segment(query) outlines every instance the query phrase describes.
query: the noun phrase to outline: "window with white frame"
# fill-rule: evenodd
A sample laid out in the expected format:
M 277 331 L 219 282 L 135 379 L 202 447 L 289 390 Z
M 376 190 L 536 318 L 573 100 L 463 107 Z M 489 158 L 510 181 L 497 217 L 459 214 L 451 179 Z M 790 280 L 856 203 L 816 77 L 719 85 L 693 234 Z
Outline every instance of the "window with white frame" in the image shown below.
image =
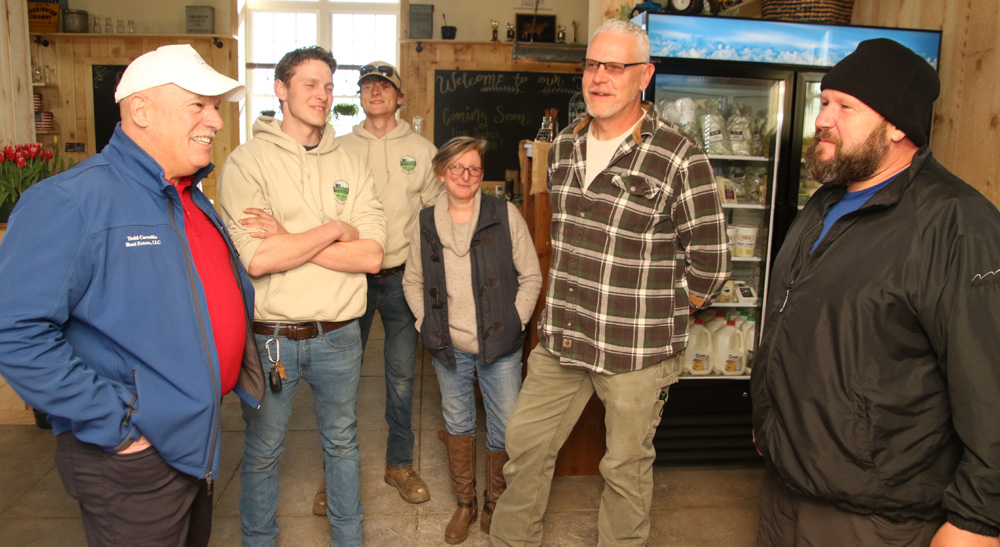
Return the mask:
M 338 64 L 334 77 L 334 91 L 333 104 L 348 103 L 358 105 L 358 114 L 354 116 L 332 116 L 330 121 L 338 135 L 346 134 L 364 118 L 360 105 L 357 82 L 361 65 L 377 60 L 397 65 L 399 0 L 246 0 L 241 12 L 245 15 L 239 38 L 246 67 L 245 78 L 247 96 L 241 126 L 243 138 L 248 140 L 253 121 L 264 111 L 273 110 L 277 118 L 281 116 L 279 102 L 273 91 L 274 66 L 286 52 L 314 44 L 330 49 Z

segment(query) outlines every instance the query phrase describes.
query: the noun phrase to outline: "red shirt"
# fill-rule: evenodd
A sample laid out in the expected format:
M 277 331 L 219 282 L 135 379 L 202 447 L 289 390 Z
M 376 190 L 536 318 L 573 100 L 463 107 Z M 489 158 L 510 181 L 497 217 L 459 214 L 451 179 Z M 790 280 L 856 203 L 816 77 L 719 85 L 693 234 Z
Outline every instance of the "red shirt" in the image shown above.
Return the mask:
M 220 364 L 221 395 L 225 395 L 235 386 L 240 370 L 246 338 L 245 304 L 230 262 L 230 253 L 222 235 L 203 212 L 193 203 L 191 185 L 193 178 L 187 177 L 179 180 L 176 186 L 180 193 L 185 217 L 185 229 L 196 269 L 206 294 L 208 311 Z

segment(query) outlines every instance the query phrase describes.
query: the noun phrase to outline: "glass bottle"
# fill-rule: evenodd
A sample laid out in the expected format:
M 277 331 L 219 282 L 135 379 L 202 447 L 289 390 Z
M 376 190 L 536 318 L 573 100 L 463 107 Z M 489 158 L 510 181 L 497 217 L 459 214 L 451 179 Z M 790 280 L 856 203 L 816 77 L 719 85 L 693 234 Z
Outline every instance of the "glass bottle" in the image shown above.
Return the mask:
M 43 79 L 42 72 L 38 64 L 32 61 L 32 83 L 37 84 L 43 84 Z
M 108 34 L 112 34 L 113 32 L 113 28 L 112 24 L 111 19 L 110 17 L 106 17 L 105 23 L 104 32 Z
M 122 19 L 118 19 L 117 22 L 116 29 L 116 33 L 121 34 L 123 34 L 125 31 L 124 21 Z
M 412 131 L 418 135 L 422 135 L 422 128 L 423 120 L 422 116 L 417 115 L 412 118 Z
M 127 27 L 127 33 L 130 34 L 134 34 L 135 30 L 134 21 L 132 20 L 128 20 Z
M 552 138 L 552 129 L 550 123 L 551 119 L 547 116 L 543 116 L 541 126 L 535 138 L 536 141 L 547 142 L 551 142 Z
M 94 16 L 94 18 L 93 33 L 97 34 L 101 33 L 101 30 L 100 21 L 98 16 Z

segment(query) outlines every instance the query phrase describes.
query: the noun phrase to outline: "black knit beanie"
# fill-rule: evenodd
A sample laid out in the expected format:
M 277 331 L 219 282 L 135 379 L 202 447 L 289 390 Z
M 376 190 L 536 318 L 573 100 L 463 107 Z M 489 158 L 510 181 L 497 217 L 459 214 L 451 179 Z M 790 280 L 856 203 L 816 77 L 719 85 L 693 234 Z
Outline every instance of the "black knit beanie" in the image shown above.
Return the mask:
M 855 51 L 836 64 L 822 79 L 821 88 L 839 91 L 855 97 L 880 114 L 904 133 L 918 146 L 924 145 L 928 139 L 933 103 L 939 94 L 940 85 L 937 73 L 927 61 L 903 45 L 885 38 L 862 41 Z

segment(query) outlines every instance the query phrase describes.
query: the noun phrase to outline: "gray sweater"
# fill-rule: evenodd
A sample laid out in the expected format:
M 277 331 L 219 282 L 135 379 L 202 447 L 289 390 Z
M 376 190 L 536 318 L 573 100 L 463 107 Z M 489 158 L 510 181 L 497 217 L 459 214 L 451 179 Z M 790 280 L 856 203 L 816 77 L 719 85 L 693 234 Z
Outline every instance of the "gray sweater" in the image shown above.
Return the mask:
M 471 240 L 480 212 L 481 194 L 476 194 L 472 222 L 454 223 L 448 211 L 448 195 L 445 191 L 434 201 L 435 224 L 444 249 L 450 333 L 453 347 L 460 351 L 475 354 L 479 353 L 477 320 L 475 310 L 470 253 Z M 523 328 L 529 319 L 538 299 L 542 283 L 540 268 L 534 245 L 525 222 L 514 204 L 507 203 L 507 208 L 513 247 L 512 254 L 519 285 L 515 303 Z M 403 288 L 407 302 L 416 319 L 416 330 L 420 330 L 424 318 L 423 275 L 420 251 L 420 233 L 419 226 L 412 234 L 403 282 Z

